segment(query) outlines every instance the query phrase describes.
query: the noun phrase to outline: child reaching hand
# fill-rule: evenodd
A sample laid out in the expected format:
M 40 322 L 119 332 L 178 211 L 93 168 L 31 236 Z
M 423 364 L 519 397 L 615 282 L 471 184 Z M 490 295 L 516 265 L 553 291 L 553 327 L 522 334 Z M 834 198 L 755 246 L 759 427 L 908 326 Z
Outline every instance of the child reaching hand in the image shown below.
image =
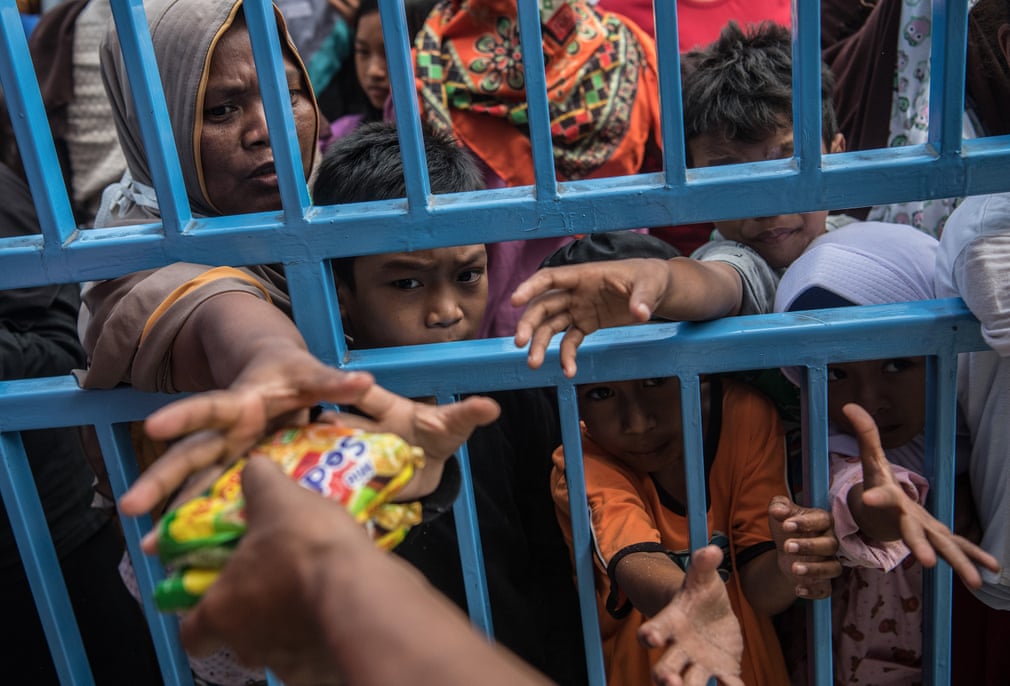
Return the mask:
M 599 268 L 579 265 L 539 271 L 515 288 L 510 304 L 525 308 L 516 326 L 515 342 L 519 347 L 529 343 L 529 365 L 538 368 L 550 338 L 562 331 L 561 360 L 565 376 L 574 376 L 576 349 L 586 335 L 598 329 L 646 321 L 651 315 L 675 321 L 702 321 L 727 316 L 770 313 L 781 273 L 819 236 L 852 218 L 828 216 L 827 210 L 804 213 L 716 221 L 718 239 L 705 243 L 688 258 L 641 261 L 615 261 Z M 792 43 L 789 29 L 766 22 L 743 30 L 733 22 L 725 27 L 716 42 L 692 54 L 692 68 L 684 74 L 684 135 L 690 166 L 695 168 L 793 157 L 792 90 Z M 844 152 L 844 138 L 838 131 L 831 99 L 832 74 L 822 64 L 822 154 Z
M 995 571 L 998 561 L 968 540 L 954 534 L 923 507 L 929 483 L 924 479 L 925 359 L 920 357 L 829 364 L 828 395 L 831 509 L 844 572 L 834 591 L 834 666 L 836 683 L 908 684 L 921 679 L 922 637 L 922 566 L 934 567 L 938 556 L 948 561 L 967 586 L 978 589 L 982 580 L 976 565 Z M 776 300 L 776 310 L 789 311 L 931 299 L 937 241 L 910 226 L 853 224 L 818 238 L 783 276 Z M 799 382 L 795 369 L 784 369 L 787 378 Z
M 834 558 L 835 543 L 826 514 L 783 504 L 786 493 L 783 435 L 774 406 L 759 393 L 733 380 L 710 377 L 702 382 L 707 514 L 710 542 L 718 551 L 701 554 L 706 563 L 717 567 L 723 584 L 700 596 L 686 579 L 690 552 L 679 383 L 675 377 L 583 384 L 577 390 L 582 433 L 586 488 L 596 555 L 595 581 L 608 684 L 641 684 L 660 679 L 719 677 L 725 684 L 776 685 L 787 683 L 786 668 L 770 617 L 788 607 L 797 596 L 822 597 L 829 592 L 827 580 L 841 572 Z M 651 236 L 626 233 L 592 235 L 568 245 L 547 261 L 551 264 L 630 258 L 641 260 L 667 257 L 670 246 Z M 552 486 L 559 521 L 571 545 L 570 506 L 563 446 L 555 450 Z M 769 519 L 783 535 L 783 552 L 776 551 Z M 768 515 L 773 498 L 777 516 Z

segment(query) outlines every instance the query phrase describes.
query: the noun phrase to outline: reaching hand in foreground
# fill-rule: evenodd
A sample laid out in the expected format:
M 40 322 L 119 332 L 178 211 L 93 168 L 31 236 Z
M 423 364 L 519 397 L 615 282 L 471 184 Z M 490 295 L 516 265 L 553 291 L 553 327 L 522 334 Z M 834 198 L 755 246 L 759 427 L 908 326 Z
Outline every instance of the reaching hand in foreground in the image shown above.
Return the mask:
M 801 507 L 782 495 L 773 497 L 768 508 L 769 524 L 778 555 L 778 562 L 781 572 L 796 583 L 795 593 L 799 597 L 816 599 L 829 597 L 831 593 L 831 579 L 841 575 L 841 563 L 837 559 L 838 541 L 834 532 L 831 514 L 821 509 Z
M 683 586 L 664 609 L 640 627 L 638 634 L 640 642 L 647 648 L 667 646 L 666 651 L 653 668 L 653 681 L 661 686 L 705 686 L 710 678 L 715 677 L 725 686 L 744 686 L 740 677 L 743 640 L 739 624 L 733 612 L 724 584 L 717 571 L 722 558 L 722 551 L 714 545 L 695 550 Z
M 292 346 L 275 349 L 250 361 L 228 389 L 198 393 L 165 406 L 147 419 L 145 429 L 153 439 L 178 440 L 140 477 L 120 500 L 121 512 L 133 516 L 146 513 L 186 483 L 186 491 L 180 500 L 202 492 L 217 476 L 271 430 L 285 423 L 305 423 L 309 408 L 320 402 L 354 405 L 372 419 L 353 417 L 347 413 L 341 414 L 340 424 L 397 434 L 425 450 L 427 466 L 401 497 L 419 497 L 437 486 L 443 464 L 476 427 L 493 421 L 500 411 L 496 403 L 488 398 L 472 397 L 460 403 L 438 406 L 411 401 L 377 386 L 369 374 L 344 372 L 324 364 L 302 348 Z M 153 544 L 153 539 L 145 539 L 145 549 Z
M 517 325 L 515 343 L 519 348 L 529 343 L 528 364 L 535 369 L 542 365 L 546 349 L 553 335 L 564 331 L 560 351 L 562 370 L 569 379 L 576 374 L 576 350 L 587 335 L 601 328 L 648 322 L 660 300 L 673 289 L 672 276 L 664 259 L 624 259 L 541 269 L 517 287 L 511 298 L 512 306 L 526 308 Z
M 937 555 L 944 559 L 970 588 L 980 588 L 982 580 L 975 563 L 993 572 L 999 572 L 999 563 L 994 557 L 966 539 L 953 533 L 910 496 L 897 480 L 882 447 L 877 426 L 870 415 L 859 405 L 851 403 L 844 406 L 843 410 L 858 440 L 863 471 L 863 481 L 861 499 L 850 494 L 849 503 L 856 521 L 864 533 L 880 540 L 902 539 L 918 561 L 926 567 L 935 567 Z
M 206 654 L 223 645 L 230 647 L 245 665 L 270 668 L 290 686 L 352 683 L 361 686 L 381 686 L 402 681 L 406 673 L 417 686 L 467 686 L 478 682 L 486 686 L 543 686 L 547 682 L 505 651 L 494 647 L 472 630 L 460 612 L 426 583 L 421 575 L 402 561 L 375 548 L 363 530 L 339 505 L 295 484 L 265 457 L 252 457 L 242 474 L 248 529 L 217 581 L 181 622 L 181 640 L 193 654 Z

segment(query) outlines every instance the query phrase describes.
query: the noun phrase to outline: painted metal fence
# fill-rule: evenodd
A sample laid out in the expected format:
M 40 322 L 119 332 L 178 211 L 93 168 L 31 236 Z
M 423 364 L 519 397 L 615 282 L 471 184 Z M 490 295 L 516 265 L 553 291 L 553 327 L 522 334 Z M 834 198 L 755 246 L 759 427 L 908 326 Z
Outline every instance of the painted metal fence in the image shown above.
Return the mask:
M 188 205 L 140 0 L 111 0 L 133 88 L 144 112 L 144 138 L 164 219 L 160 224 L 81 232 L 76 230 L 14 0 L 1 0 L 0 9 L 0 76 L 41 223 L 42 236 L 0 239 L 0 289 L 91 281 L 180 261 L 213 264 L 284 263 L 297 323 L 314 353 L 330 364 L 373 372 L 381 384 L 407 395 L 435 395 L 445 402 L 462 393 L 549 386 L 557 387 L 567 454 L 580 451 L 575 383 L 678 375 L 688 444 L 691 541 L 707 542 L 701 451 L 699 373 L 805 365 L 809 499 L 815 506 L 827 503 L 826 362 L 931 355 L 927 429 L 932 511 L 949 525 L 952 521 L 956 354 L 984 348 L 977 323 L 958 300 L 810 313 L 733 318 L 704 324 L 659 324 L 598 332 L 583 344 L 577 378 L 562 377 L 553 345 L 543 369 L 533 372 L 508 338 L 393 349 L 348 351 L 343 339 L 328 260 L 333 257 L 604 231 L 1010 191 L 1010 137 L 961 140 L 967 12 L 965 1 L 933 1 L 932 85 L 928 144 L 826 156 L 821 155 L 819 6 L 814 0 L 793 2 L 795 155 L 792 159 L 694 170 L 685 169 L 674 2 L 658 0 L 655 6 L 663 115 L 663 173 L 558 184 L 552 164 L 542 54 L 528 51 L 525 68 L 536 184 L 531 187 L 432 196 L 426 174 L 402 8 L 394 0 L 380 4 L 406 172 L 407 200 L 327 207 L 313 207 L 300 177 L 297 145 L 271 10 L 264 0 L 245 1 L 281 186 L 283 212 L 194 219 Z M 15 532 L 63 684 L 93 683 L 20 438 L 21 430 L 93 424 L 97 431 L 117 495 L 137 476 L 127 423 L 143 417 L 172 398 L 125 389 L 82 391 L 71 377 L 0 382 L 0 490 Z M 941 563 L 927 578 L 926 683 L 943 684 L 949 680 L 950 568 Z M 584 508 L 573 507 L 576 560 L 591 684 L 604 683 L 593 587 L 588 521 Z M 175 637 L 176 621 L 153 610 L 149 591 L 163 570 L 149 559 L 136 567 L 166 682 L 189 685 L 191 676 Z M 829 601 L 812 602 L 811 653 L 818 684 L 831 684 Z M 479 559 L 472 496 L 457 503 L 464 569 Z M 537 0 L 518 0 L 522 44 L 540 44 Z M 479 572 L 467 577 L 475 624 L 489 627 Z M 140 562 L 139 540 L 150 520 L 123 518 L 129 551 Z M 580 460 L 568 460 L 572 498 L 584 498 Z

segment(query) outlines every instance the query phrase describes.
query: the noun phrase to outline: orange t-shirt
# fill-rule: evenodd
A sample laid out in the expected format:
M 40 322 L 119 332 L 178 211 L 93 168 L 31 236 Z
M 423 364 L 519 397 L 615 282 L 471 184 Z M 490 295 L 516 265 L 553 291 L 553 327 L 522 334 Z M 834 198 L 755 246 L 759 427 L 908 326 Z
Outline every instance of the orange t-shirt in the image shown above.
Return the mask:
M 645 650 L 637 641 L 637 631 L 646 618 L 634 608 L 620 619 L 606 609 L 609 597 L 612 609 L 627 605 L 627 599 L 606 572 L 612 557 L 629 547 L 643 545 L 685 555 L 690 551 L 686 509 L 658 487 L 647 474 L 633 472 L 594 443 L 583 430 L 584 465 L 595 551 L 595 583 L 608 685 L 636 686 L 651 683 L 651 667 L 663 653 L 662 649 Z M 720 427 L 710 427 L 710 435 L 718 435 L 718 445 L 707 467 L 708 527 L 713 544 L 721 545 L 734 570 L 763 552 L 774 549 L 767 519 L 767 505 L 774 495 L 787 494 L 783 433 L 775 407 L 764 396 L 742 384 L 724 381 Z M 779 642 L 769 617 L 756 613 L 744 597 L 737 574 L 729 573 L 727 591 L 743 633 L 742 679 L 749 686 L 779 686 L 789 681 Z M 555 450 L 552 489 L 562 529 L 571 547 L 572 537 L 563 448 Z

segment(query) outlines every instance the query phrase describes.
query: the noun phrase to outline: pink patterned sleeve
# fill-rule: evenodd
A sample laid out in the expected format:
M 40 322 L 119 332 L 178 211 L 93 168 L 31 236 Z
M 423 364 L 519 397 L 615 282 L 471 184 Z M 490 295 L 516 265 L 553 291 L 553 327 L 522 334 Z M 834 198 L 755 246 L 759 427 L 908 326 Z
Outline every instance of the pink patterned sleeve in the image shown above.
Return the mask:
M 902 540 L 881 542 L 870 539 L 862 534 L 849 509 L 847 502 L 849 491 L 863 480 L 862 467 L 858 457 L 832 453 L 830 457 L 831 479 L 829 498 L 839 545 L 838 556 L 843 565 L 850 567 L 863 567 L 880 569 L 887 572 L 897 567 L 909 554 L 909 549 Z M 908 495 L 919 503 L 924 505 L 929 483 L 920 475 L 908 469 L 892 464 L 891 468 Z

